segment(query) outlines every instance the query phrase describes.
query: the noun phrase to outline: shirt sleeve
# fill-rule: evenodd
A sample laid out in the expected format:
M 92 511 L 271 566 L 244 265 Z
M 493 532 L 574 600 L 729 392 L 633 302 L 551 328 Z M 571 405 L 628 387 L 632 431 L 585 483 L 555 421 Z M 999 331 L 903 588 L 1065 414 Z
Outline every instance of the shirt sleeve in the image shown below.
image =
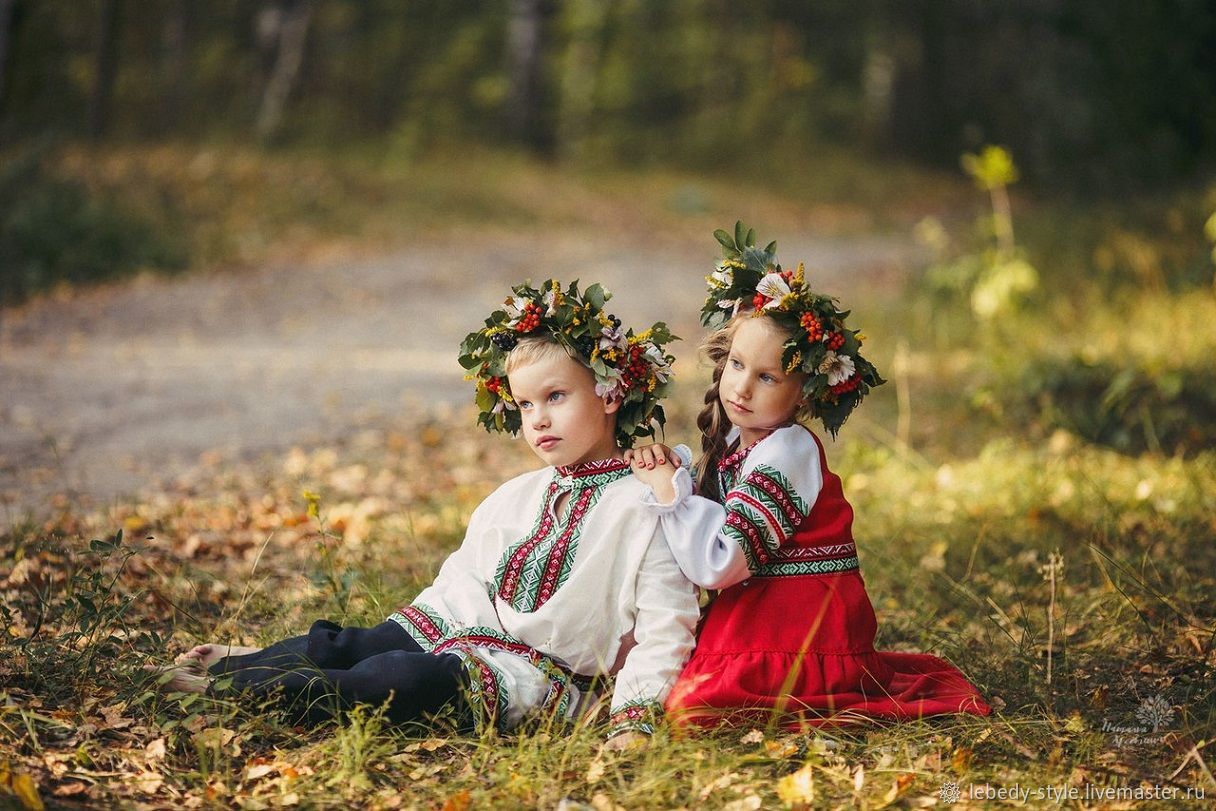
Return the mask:
M 425 651 L 431 651 L 439 644 L 469 627 L 486 627 L 501 631 L 501 625 L 491 597 L 492 582 L 487 563 L 495 550 L 487 548 L 493 541 L 485 529 L 489 520 L 487 513 L 492 511 L 492 496 L 477 507 L 470 518 L 462 545 L 445 560 L 431 585 L 425 588 L 409 605 L 388 617 L 403 627 Z
M 652 512 L 657 512 L 666 542 L 684 574 L 696 585 L 710 589 L 721 589 L 745 579 L 751 574 L 742 548 L 734 539 L 723 534 L 726 515 L 724 508 L 712 500 L 693 494 L 690 471 L 684 466 L 674 472 L 672 481 L 676 496 L 673 502 L 667 505 L 658 504 L 649 489 L 642 500 Z
M 637 575 L 634 636 L 637 641 L 617 675 L 611 705 L 610 736 L 626 731 L 653 732 L 655 722 L 662 717 L 663 703 L 694 646 L 694 632 L 699 616 L 695 589 L 684 576 L 670 553 L 659 526 L 650 542 Z
M 741 549 L 748 570 L 753 573 L 769 561 L 775 552 L 788 541 L 809 513 L 823 487 L 823 475 L 818 446 L 813 436 L 802 426 L 794 425 L 776 431 L 755 446 L 744 461 L 737 484 L 724 496 L 725 522 L 722 538 Z

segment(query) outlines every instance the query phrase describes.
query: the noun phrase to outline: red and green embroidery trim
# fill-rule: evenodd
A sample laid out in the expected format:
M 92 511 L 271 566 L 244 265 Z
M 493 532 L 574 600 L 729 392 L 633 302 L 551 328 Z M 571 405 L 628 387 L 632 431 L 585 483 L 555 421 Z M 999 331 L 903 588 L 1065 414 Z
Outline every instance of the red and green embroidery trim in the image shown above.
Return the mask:
M 812 547 L 786 547 L 779 549 L 769 562 L 755 570 L 754 577 L 773 577 L 830 574 L 859 569 L 859 561 L 855 543 L 851 542 L 840 544 L 828 544 Z
M 474 710 L 475 721 L 479 734 L 486 726 L 501 729 L 500 724 L 505 722 L 508 706 L 507 698 L 500 687 L 501 674 L 496 668 L 469 650 L 461 649 L 449 651 L 460 658 L 469 677 L 469 685 L 467 689 L 467 701 Z
M 422 603 L 414 603 L 390 615 L 388 619 L 396 622 L 426 651 L 431 652 L 437 644 L 450 634 L 447 621 L 433 609 Z
M 727 513 L 725 533 L 739 543 L 743 551 L 750 570 L 754 572 L 767 563 L 804 520 L 808 510 L 804 501 L 796 494 L 787 478 L 776 469 L 759 464 L 743 481 L 728 492 L 725 501 Z
M 499 564 L 496 574 L 497 596 L 517 611 L 524 613 L 534 612 L 547 602 L 568 578 L 586 517 L 599 499 L 603 487 L 628 475 L 629 464 L 621 460 L 609 459 L 572 467 L 557 468 L 543 500 L 534 527 L 525 538 L 508 549 Z M 562 528 L 558 532 L 558 523 L 553 516 L 552 505 L 557 494 L 571 489 L 571 503 Z
M 543 713 L 552 713 L 565 719 L 570 716 L 573 700 L 571 685 L 586 690 L 589 684 L 589 678 L 579 676 L 539 651 L 508 635 L 491 628 L 477 627 L 465 630 L 436 646 L 433 653 L 458 652 L 477 660 L 478 666 L 470 668 L 470 674 L 479 680 L 472 694 L 488 708 L 493 707 L 496 714 L 486 713 L 490 722 L 496 724 L 505 717 L 507 701 L 499 686 L 499 680 L 496 669 L 476 655 L 473 649 L 480 648 L 503 651 L 523 658 L 543 673 L 551 684 L 541 707 Z
M 661 704 L 653 699 L 634 699 L 612 710 L 609 719 L 609 737 L 628 731 L 634 731 L 653 735 L 658 720 L 663 716 L 663 708 Z

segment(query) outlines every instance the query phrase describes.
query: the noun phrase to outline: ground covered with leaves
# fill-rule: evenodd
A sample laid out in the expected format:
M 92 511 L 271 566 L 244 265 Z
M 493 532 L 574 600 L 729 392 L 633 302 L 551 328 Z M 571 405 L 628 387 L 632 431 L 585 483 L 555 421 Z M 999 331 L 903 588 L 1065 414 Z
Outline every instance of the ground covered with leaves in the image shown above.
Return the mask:
M 3 537 L 3 642 L 0 738 L 8 797 L 32 809 L 41 803 L 151 807 L 545 807 L 549 808 L 760 807 L 803 804 L 922 807 L 942 802 L 958 784 L 963 805 L 997 803 L 996 790 L 1056 791 L 1127 807 L 1139 804 L 1128 791 L 1216 790 L 1207 763 L 1216 713 L 1213 690 L 1215 456 L 1133 458 L 1081 443 L 1062 431 L 1039 443 L 993 440 L 969 457 L 937 462 L 882 440 L 869 422 L 829 449 L 856 508 L 863 569 L 879 615 L 882 648 L 934 652 L 958 663 L 993 701 L 995 715 L 803 734 L 753 727 L 684 738 L 662 729 L 648 749 L 627 755 L 600 752 L 602 728 L 535 726 L 509 736 L 475 739 L 386 726 L 373 710 L 327 728 L 305 732 L 245 704 L 158 692 L 142 665 L 166 661 L 201 639 L 260 645 L 306 628 L 313 617 L 360 624 L 379 621 L 426 583 L 456 543 L 473 506 L 503 478 L 535 464 L 520 445 L 468 430 L 468 414 L 412 420 L 364 432 L 335 447 L 301 449 L 240 468 L 206 469 L 136 503 L 98 515 L 62 514 L 43 524 L 19 526 Z
M 980 216 L 973 236 L 946 236 L 943 223 L 918 225 L 938 259 L 902 289 L 843 291 L 869 336 L 867 353 L 888 378 L 827 449 L 856 512 L 855 533 L 883 649 L 936 653 L 961 667 L 994 705 L 994 715 L 792 733 L 770 726 L 686 736 L 661 728 L 647 748 L 622 754 L 601 752 L 604 729 L 593 719 L 575 729 L 536 723 L 507 736 L 459 737 L 440 729 L 390 728 L 372 708 L 317 731 L 293 728 L 256 705 L 161 692 L 144 665 L 166 663 L 201 640 L 258 645 L 304 631 L 316 617 L 352 624 L 377 623 L 419 591 L 460 541 L 471 509 L 500 482 L 537 464 L 526 447 L 473 429 L 473 410 L 420 413 L 367 425 L 333 446 L 310 446 L 246 463 L 212 463 L 103 511 L 88 511 L 63 497 L 49 519 L 19 523 L 0 535 L 0 807 L 535 808 L 1001 807 L 1016 804 L 1126 808 L 1209 803 L 1216 786 L 1210 765 L 1216 726 L 1216 426 L 1209 404 L 1216 381 L 1216 299 L 1202 223 L 1216 205 L 1216 188 L 1153 205 L 1152 216 L 1117 220 L 1095 209 L 1084 220 L 1044 207 L 1030 217 L 1031 244 L 993 247 L 989 216 Z M 695 444 L 691 409 L 703 392 L 705 370 L 682 369 L 666 437 Z M 523 168 L 502 182 L 530 201 L 549 175 Z M 790 230 L 815 227 L 814 216 L 792 206 L 762 213 Z M 189 170 L 203 175 L 243 164 L 198 160 Z M 607 199 L 634 201 L 638 185 L 631 181 Z M 455 210 L 481 211 L 460 199 Z

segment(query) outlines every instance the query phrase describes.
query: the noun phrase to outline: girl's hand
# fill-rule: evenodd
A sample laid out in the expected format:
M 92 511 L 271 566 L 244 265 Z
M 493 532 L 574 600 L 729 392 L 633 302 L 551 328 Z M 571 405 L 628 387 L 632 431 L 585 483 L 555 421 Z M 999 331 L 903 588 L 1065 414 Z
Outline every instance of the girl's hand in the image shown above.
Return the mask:
M 632 474 L 652 490 L 658 503 L 665 506 L 673 503 L 677 495 L 672 479 L 676 469 L 675 465 L 652 462 L 648 465 L 641 454 L 634 454 L 630 461 Z
M 652 469 L 656 467 L 671 464 L 673 470 L 681 465 L 681 460 L 670 448 L 660 442 L 635 448 L 627 449 L 623 455 L 623 460 L 634 465 L 635 473 L 639 465 L 648 469 Z

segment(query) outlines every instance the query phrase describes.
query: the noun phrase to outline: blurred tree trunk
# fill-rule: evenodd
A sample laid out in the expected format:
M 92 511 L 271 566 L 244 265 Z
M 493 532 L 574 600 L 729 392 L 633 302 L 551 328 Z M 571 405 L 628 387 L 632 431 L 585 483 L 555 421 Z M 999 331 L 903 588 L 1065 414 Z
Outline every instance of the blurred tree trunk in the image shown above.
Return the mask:
M 163 118 L 161 125 L 165 133 L 180 130 L 185 90 L 186 68 L 188 63 L 190 24 L 193 0 L 175 0 L 165 22 L 164 35 L 164 78 Z
M 880 30 L 871 30 L 866 37 L 862 82 L 862 136 L 867 143 L 873 146 L 882 145 L 889 141 L 891 135 L 893 95 L 896 63 L 891 54 L 885 33 Z
M 94 80 L 88 110 L 88 120 L 89 134 L 95 139 L 104 135 L 109 126 L 110 110 L 113 88 L 117 70 L 118 51 L 117 44 L 120 25 L 120 0 L 101 0 L 99 7 L 98 24 L 98 33 L 94 55 Z
M 511 137 L 534 148 L 544 148 L 540 111 L 543 7 L 543 0 L 511 0 L 507 36 L 507 67 L 509 86 L 506 114 L 506 128 Z
M 564 6 L 568 45 L 561 74 L 557 144 L 558 154 L 565 159 L 579 159 L 584 152 L 586 135 L 590 129 L 592 115 L 594 111 L 596 82 L 603 54 L 604 27 L 614 5 L 612 0 L 570 0 Z
M 313 10 L 312 0 L 272 0 L 262 10 L 257 17 L 258 41 L 265 55 L 272 55 L 270 72 L 264 88 L 257 118 L 256 131 L 259 138 L 264 141 L 272 140 L 279 132 L 287 99 L 294 88 L 303 62 L 307 33 Z
M 5 97 L 6 68 L 8 63 L 9 55 L 10 27 L 16 0 L 0 0 L 0 110 L 2 110 Z

